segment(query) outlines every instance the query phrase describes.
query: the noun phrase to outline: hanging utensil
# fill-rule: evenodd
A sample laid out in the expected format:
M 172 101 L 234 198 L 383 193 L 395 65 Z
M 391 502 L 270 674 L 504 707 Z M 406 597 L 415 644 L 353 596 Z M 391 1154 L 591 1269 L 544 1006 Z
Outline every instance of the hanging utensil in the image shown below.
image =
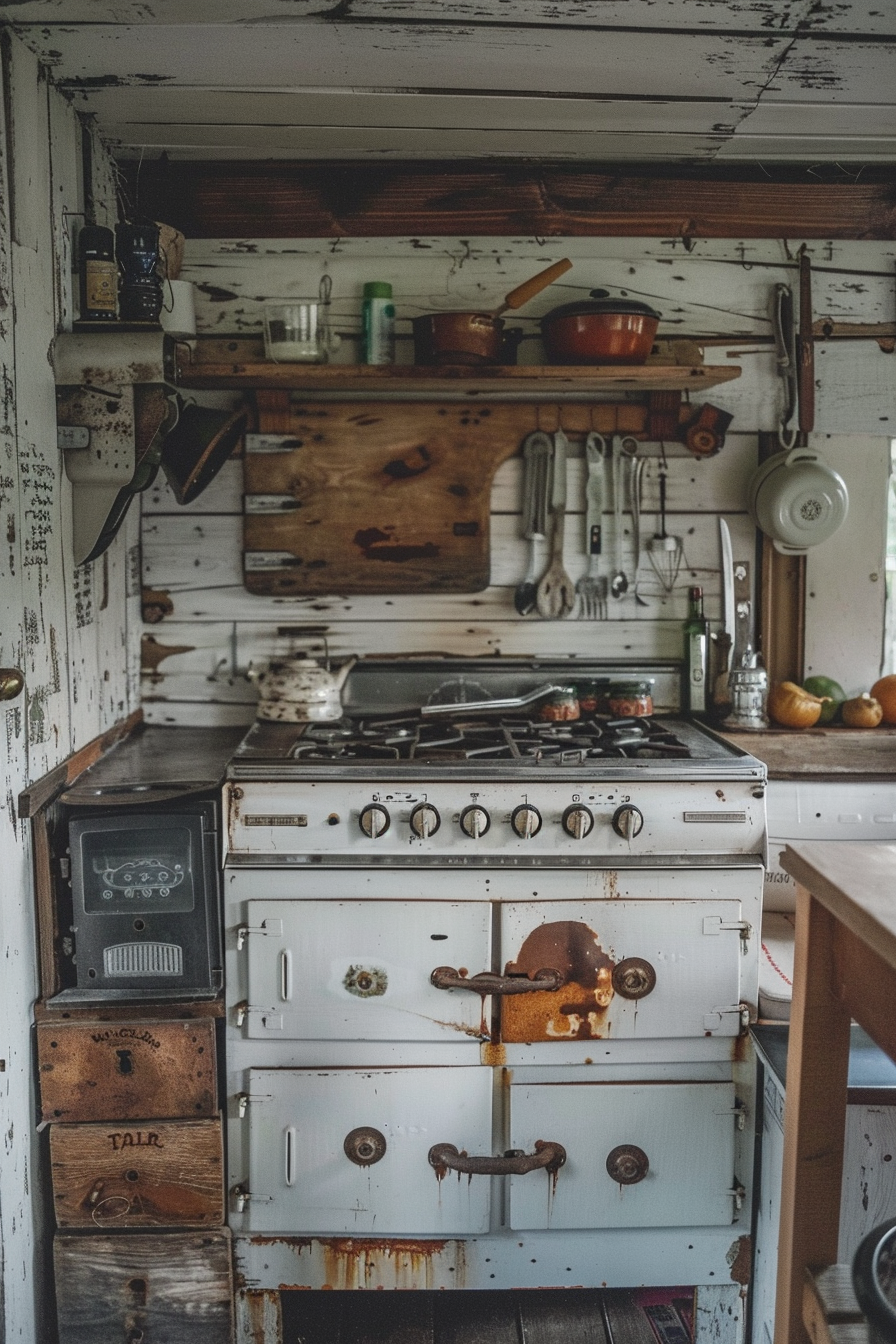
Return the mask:
M 524 617 L 535 609 L 537 594 L 536 575 L 539 571 L 539 562 L 542 544 L 547 537 L 548 495 L 553 447 L 548 435 L 538 430 L 528 436 L 523 444 L 524 468 L 521 526 L 522 535 L 530 544 L 530 554 L 527 572 L 514 593 L 515 610 Z
M 660 533 L 655 535 L 648 541 L 647 552 L 652 567 L 664 591 L 669 594 L 673 591 L 681 566 L 683 551 L 681 539 L 668 536 L 666 528 L 667 461 L 663 450 L 660 468 L 659 483 L 660 505 Z
M 636 457 L 637 445 L 636 441 L 632 440 L 636 447 L 630 457 L 630 477 L 629 488 L 633 527 L 633 534 L 635 561 L 633 592 L 636 604 L 642 607 L 648 607 L 648 603 L 638 592 L 642 555 L 641 511 L 643 473 L 646 466 L 645 459 Z
M 623 568 L 623 522 L 622 477 L 621 460 L 622 452 L 621 445 L 614 439 L 612 444 L 611 461 L 612 486 L 614 506 L 614 536 L 615 570 L 610 582 L 610 593 L 616 599 L 621 599 L 628 588 L 628 580 Z
M 578 601 L 578 616 L 584 619 L 597 619 L 603 616 L 602 603 L 605 598 L 605 579 L 602 592 L 600 569 L 602 550 L 602 518 L 604 506 L 605 482 L 605 463 L 608 445 L 602 435 L 592 431 L 587 436 L 585 445 L 587 472 L 585 491 L 586 514 L 585 527 L 585 552 L 588 557 L 588 568 L 576 584 L 575 591 Z
M 536 603 L 539 616 L 550 619 L 557 619 L 567 614 L 572 608 L 575 597 L 573 585 L 563 565 L 563 550 L 565 527 L 566 487 L 566 463 L 567 441 L 562 429 L 558 428 L 553 441 L 553 481 L 551 515 L 553 528 L 551 542 L 551 564 L 538 586 Z

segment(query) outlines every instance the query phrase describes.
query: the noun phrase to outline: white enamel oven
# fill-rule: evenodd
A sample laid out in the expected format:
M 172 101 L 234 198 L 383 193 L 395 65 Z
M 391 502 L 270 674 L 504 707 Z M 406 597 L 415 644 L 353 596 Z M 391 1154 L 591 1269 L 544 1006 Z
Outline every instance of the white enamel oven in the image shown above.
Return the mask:
M 492 1288 L 699 1285 L 729 1323 L 719 1338 L 739 1338 L 749 1229 L 754 1117 L 753 1072 L 746 1029 L 755 1009 L 765 819 L 761 766 L 745 778 L 592 786 L 538 781 L 539 833 L 520 838 L 509 824 L 515 808 L 535 802 L 535 784 L 501 783 L 254 782 L 227 785 L 229 848 L 225 873 L 231 1219 L 240 1270 L 249 1288 Z M 623 799 L 636 802 L 646 822 L 637 835 L 617 835 L 610 823 Z M 458 822 L 471 804 L 485 808 L 491 826 L 473 851 Z M 389 811 L 390 833 L 371 838 L 358 820 L 373 801 Z M 563 816 L 583 800 L 595 824 L 586 838 L 564 829 Z M 422 803 L 438 813 L 439 835 L 415 833 L 411 817 Z

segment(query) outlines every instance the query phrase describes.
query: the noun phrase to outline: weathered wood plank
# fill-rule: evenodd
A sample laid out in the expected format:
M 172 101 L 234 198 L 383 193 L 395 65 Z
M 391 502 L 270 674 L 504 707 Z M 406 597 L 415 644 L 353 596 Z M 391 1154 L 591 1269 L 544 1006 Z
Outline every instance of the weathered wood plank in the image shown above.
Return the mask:
M 141 166 L 140 195 L 146 209 L 181 228 L 190 238 L 318 238 L 426 235 L 631 237 L 747 238 L 892 239 L 896 233 L 891 187 L 881 184 L 739 182 L 628 176 L 557 167 L 536 171 L 526 168 L 459 168 L 453 171 L 427 166 L 377 168 L 369 164 L 255 163 L 149 162 Z M 124 170 L 133 189 L 133 172 Z
M 376 80 L 378 88 L 444 89 L 446 70 L 451 69 L 451 88 L 475 91 L 555 91 L 557 70 L 562 68 L 564 91 L 591 93 L 594 86 L 594 49 L 577 31 L 557 26 L 533 28 L 506 26 L 490 40 L 471 41 L 465 24 L 397 25 L 372 21 L 350 42 L 341 27 L 317 16 L 295 22 L 281 21 L 241 25 L 238 44 L 229 25 L 205 21 L 201 28 L 202 60 L 181 25 L 154 24 L 151 44 L 142 25 L 98 24 L 70 29 L 61 43 L 51 29 L 31 28 L 28 39 L 40 57 L 52 65 L 55 82 L 64 87 L 89 90 L 94 79 L 108 81 L 110 69 L 126 84 L 151 84 L 160 78 L 169 86 L 290 89 L 307 83 L 319 88 L 370 87 L 370 49 L 377 50 Z M 695 69 L 699 69 L 702 96 L 746 100 L 760 94 L 792 41 L 774 28 L 759 34 L 669 30 L 654 34 L 642 32 L 634 43 L 631 29 L 601 31 L 601 90 L 607 97 L 643 87 L 644 68 L 651 69 L 651 97 L 693 97 Z
M 229 1230 L 223 1229 L 213 1232 L 119 1236 L 58 1233 L 53 1243 L 60 1344 L 94 1344 L 98 1341 L 141 1337 L 163 1339 L 169 1344 L 230 1344 L 233 1329 L 232 1276 Z
M 217 1226 L 224 1222 L 223 1143 L 221 1119 L 208 1120 L 56 1125 L 50 1127 L 50 1145 L 54 1211 L 59 1228 Z
M 155 1021 L 149 1016 L 98 1029 L 95 1023 L 61 1022 L 39 1024 L 37 1031 L 43 1121 L 74 1123 L 101 1120 L 141 1120 L 182 1116 L 211 1117 L 216 1113 L 215 1025 L 208 1021 Z

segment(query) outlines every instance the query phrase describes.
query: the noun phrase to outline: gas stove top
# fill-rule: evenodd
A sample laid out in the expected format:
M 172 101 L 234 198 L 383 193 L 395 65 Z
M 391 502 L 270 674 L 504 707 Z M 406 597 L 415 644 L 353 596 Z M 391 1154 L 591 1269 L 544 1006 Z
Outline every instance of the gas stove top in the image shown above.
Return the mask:
M 227 771 L 229 779 L 262 781 L 363 779 L 384 780 L 540 778 L 565 779 L 764 779 L 765 769 L 758 761 L 696 723 L 676 716 L 678 668 L 665 665 L 634 669 L 599 665 L 527 664 L 463 663 L 446 662 L 359 664 L 346 690 L 344 716 L 334 722 L 302 724 L 256 721 L 238 748 Z M 591 713 L 572 720 L 541 721 L 537 705 L 502 712 L 472 711 L 468 704 L 524 694 L 547 679 L 572 685 L 608 675 L 617 679 L 641 676 L 651 682 L 660 713 L 644 718 L 616 718 L 608 713 Z

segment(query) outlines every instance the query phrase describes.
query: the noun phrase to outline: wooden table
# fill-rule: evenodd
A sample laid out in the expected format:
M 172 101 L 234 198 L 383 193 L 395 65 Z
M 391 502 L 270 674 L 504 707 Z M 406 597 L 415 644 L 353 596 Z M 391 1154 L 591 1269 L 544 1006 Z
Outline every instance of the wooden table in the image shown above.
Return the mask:
M 850 1022 L 853 1017 L 892 1058 L 896 1058 L 896 844 L 809 842 L 786 847 L 780 864 L 798 882 L 794 983 L 786 1089 L 784 1156 L 776 1308 L 775 1344 L 801 1344 L 809 1338 L 802 1319 L 806 1270 L 816 1272 L 836 1263 L 846 1104 Z

